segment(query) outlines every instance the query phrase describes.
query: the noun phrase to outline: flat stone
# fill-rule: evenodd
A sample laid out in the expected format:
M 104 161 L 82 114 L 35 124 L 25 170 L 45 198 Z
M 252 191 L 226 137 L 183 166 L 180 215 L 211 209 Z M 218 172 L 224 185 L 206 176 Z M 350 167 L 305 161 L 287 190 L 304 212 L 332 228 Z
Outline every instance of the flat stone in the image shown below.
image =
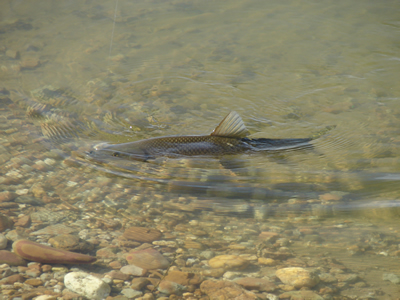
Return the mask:
M 106 274 L 113 279 L 117 279 L 125 281 L 129 280 L 130 277 L 129 274 L 126 274 L 120 271 L 112 271 Z
M 384 273 L 382 277 L 383 280 L 389 281 L 395 284 L 399 284 L 400 282 L 400 278 L 396 274 L 390 273 Z
M 25 227 L 29 227 L 31 224 L 31 219 L 29 215 L 25 215 L 19 218 L 18 219 L 15 223 L 14 226 Z
M 15 253 L 25 259 L 37 262 L 45 263 L 62 264 L 79 264 L 90 263 L 94 262 L 97 258 L 91 256 L 72 252 L 47 246 L 40 244 L 27 240 L 19 240 L 13 243 L 12 247 Z
M 43 285 L 43 283 L 40 279 L 32 278 L 30 279 L 28 279 L 23 283 L 28 284 L 34 286 L 39 286 Z
M 167 275 L 164 279 L 165 280 L 177 283 L 181 285 L 187 286 L 190 285 L 196 285 L 200 284 L 203 280 L 203 278 L 195 273 L 191 273 L 179 271 L 169 271 Z
M 111 289 L 109 285 L 102 280 L 94 276 L 84 272 L 72 272 L 65 275 L 64 279 L 64 283 L 66 287 L 72 291 L 90 299 L 97 300 L 101 300 L 107 297 L 110 293 Z
M 280 269 L 276 271 L 276 276 L 285 284 L 293 286 L 298 289 L 303 287 L 307 287 L 311 288 L 317 284 L 318 284 L 320 280 L 318 276 L 312 272 L 306 269 L 298 267 L 292 267 Z
M 177 295 L 182 294 L 185 290 L 186 292 L 186 287 L 177 283 L 165 280 L 162 280 L 158 286 L 158 291 L 164 294 L 170 295 L 173 294 Z
M 279 294 L 279 299 L 301 300 L 323 300 L 324 298 L 315 293 L 311 291 L 306 291 L 292 291 L 286 292 L 280 295 Z
M 0 232 L 4 232 L 7 228 L 8 229 L 12 228 L 14 223 L 12 221 L 9 217 L 0 213 Z
M 246 278 L 242 278 L 235 280 L 235 282 L 243 287 L 248 290 L 256 290 L 266 292 L 272 292 L 276 289 L 276 285 L 272 282 L 266 279 L 247 277 Z
M 134 278 L 131 283 L 131 287 L 136 290 L 141 290 L 146 286 L 150 284 L 150 281 L 146 278 Z
M 32 236 L 39 235 L 58 235 L 69 234 L 77 231 L 77 229 L 69 227 L 65 225 L 61 224 L 54 224 L 56 225 L 51 225 L 44 228 L 31 233 L 30 235 L 34 235 Z
M 212 268 L 222 268 L 225 270 L 241 270 L 247 267 L 249 263 L 248 261 L 238 256 L 234 255 L 218 255 L 220 256 L 216 256 L 208 261 L 209 266 Z
M 26 266 L 28 262 L 21 257 L 17 255 L 16 254 L 6 250 L 0 250 L 0 264 L 7 264 L 10 266 Z
M 19 51 L 14 50 L 10 49 L 9 48 L 6 52 L 6 56 L 13 59 L 18 59 L 20 55 L 19 56 Z
M 16 203 L 23 204 L 28 204 L 34 206 L 41 206 L 45 205 L 45 202 L 38 198 L 26 195 L 23 195 L 18 197 L 14 200 Z
M 134 240 L 139 242 L 143 242 L 150 243 L 161 238 L 162 235 L 161 232 L 155 229 L 148 228 L 142 227 L 131 227 L 126 229 L 123 235 L 126 239 Z
M 0 234 L 0 249 L 5 249 L 7 246 L 8 241 L 6 237 L 2 234 Z
M 133 299 L 143 295 L 144 294 L 140 291 L 135 290 L 130 288 L 126 288 L 121 291 L 121 295 L 122 294 L 128 298 L 131 299 Z
M 139 276 L 144 276 L 147 272 L 147 270 L 142 268 L 135 265 L 125 265 L 127 266 L 123 266 L 120 270 L 122 273 L 126 274 L 141 277 Z
M 156 269 L 165 269 L 169 267 L 169 261 L 160 253 L 157 250 L 150 248 L 146 249 L 130 252 L 126 257 L 128 263 L 139 267 L 145 269 L 151 270 Z
M 233 282 L 228 281 L 224 281 L 204 280 L 200 286 L 201 292 L 207 295 L 211 299 L 219 299 L 242 300 L 254 300 L 258 298 L 254 293 L 247 291 L 237 284 Z
M 7 191 L 2 191 L 4 192 L 0 192 L 0 202 L 8 202 L 13 201 L 17 196 L 18 198 L 18 194 L 17 194 L 13 192 Z
M 52 245 L 53 247 L 71 251 L 78 250 L 80 249 L 80 240 L 78 236 L 76 236 L 68 234 L 62 234 L 49 239 L 48 243 Z
M 0 284 L 14 284 L 16 282 L 24 282 L 25 280 L 25 278 L 20 274 L 16 274 L 9 276 L 0 280 Z

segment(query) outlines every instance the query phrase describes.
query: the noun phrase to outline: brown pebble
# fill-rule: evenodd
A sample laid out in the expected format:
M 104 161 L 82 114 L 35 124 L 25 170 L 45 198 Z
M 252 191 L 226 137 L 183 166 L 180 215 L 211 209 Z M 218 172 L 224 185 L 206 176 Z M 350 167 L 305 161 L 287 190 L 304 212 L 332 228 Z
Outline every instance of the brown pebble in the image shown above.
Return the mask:
M 118 261 L 113 261 L 109 263 L 109 266 L 114 269 L 117 270 L 119 270 L 122 266 L 122 264 Z
M 187 286 L 188 285 L 196 285 L 200 284 L 203 280 L 203 278 L 197 274 L 179 271 L 169 271 L 167 275 L 164 279 L 170 281 L 183 285 Z
M 16 254 L 28 260 L 44 263 L 74 264 L 85 263 L 90 263 L 94 262 L 97 258 L 91 256 L 72 252 L 47 246 L 40 244 L 27 240 L 19 240 L 14 242 L 12 246 L 13 249 Z
M 240 286 L 234 282 L 224 281 L 205 280 L 200 287 L 202 293 L 206 295 L 211 299 L 233 299 L 250 300 L 254 300 L 259 298 L 253 293 L 245 290 Z M 226 295 L 229 295 L 229 298 L 226 298 Z
M 43 285 L 43 283 L 40 279 L 32 278 L 30 279 L 28 279 L 23 283 L 28 284 L 34 286 L 39 286 Z
M 25 58 L 21 61 L 20 66 L 23 69 L 33 69 L 39 66 L 40 64 L 40 60 L 38 58 L 32 57 L 28 57 L 26 58 Z
M 52 266 L 50 265 L 42 265 L 41 270 L 42 268 L 42 272 L 46 273 L 51 271 L 52 270 Z
M 19 196 L 16 193 L 8 191 L 2 191 L 4 192 L 0 192 L 0 202 L 8 202 L 12 201 Z
M 14 253 L 11 252 L 6 250 L 0 250 L 0 264 L 7 264 L 10 266 L 26 266 L 27 262 L 22 258 Z
M 276 289 L 276 285 L 272 282 L 266 279 L 247 277 L 243 278 L 242 278 L 235 280 L 235 282 L 248 290 L 255 290 L 267 292 L 272 292 Z
M 162 235 L 161 232 L 155 229 L 148 228 L 142 227 L 131 227 L 126 229 L 123 235 L 125 238 L 141 242 L 145 242 L 150 243 L 161 238 Z
M 143 288 L 149 284 L 150 284 L 150 281 L 146 278 L 134 278 L 131 285 L 132 289 L 138 290 L 142 290 Z
M 23 275 L 17 274 L 6 277 L 0 280 L 0 284 L 14 284 L 16 282 L 24 282 L 25 280 L 26 279 L 22 276 Z
M 0 213 L 0 232 L 3 232 L 7 229 L 9 229 L 13 227 L 13 223 L 11 219 L 8 217 Z
M 248 261 L 238 256 L 234 255 L 220 255 L 210 259 L 208 263 L 211 268 L 222 268 L 226 270 L 241 270 L 247 267 L 249 263 Z
M 14 59 L 18 59 L 20 55 L 19 56 L 19 51 L 14 50 L 10 49 L 9 48 L 6 52 L 6 56 L 11 58 Z
M 51 245 L 56 248 L 72 251 L 75 250 L 79 250 L 79 242 L 80 240 L 78 236 L 76 236 L 69 234 L 62 234 L 49 239 L 48 242 Z
M 15 226 L 24 227 L 29 227 L 31 223 L 31 219 L 30 215 L 25 215 L 21 217 L 15 222 L 14 226 L 15 224 Z
M 130 252 L 126 257 L 129 264 L 132 264 L 141 268 L 150 270 L 157 269 L 166 269 L 169 265 L 169 261 L 160 253 L 157 250 L 150 248 L 146 249 Z

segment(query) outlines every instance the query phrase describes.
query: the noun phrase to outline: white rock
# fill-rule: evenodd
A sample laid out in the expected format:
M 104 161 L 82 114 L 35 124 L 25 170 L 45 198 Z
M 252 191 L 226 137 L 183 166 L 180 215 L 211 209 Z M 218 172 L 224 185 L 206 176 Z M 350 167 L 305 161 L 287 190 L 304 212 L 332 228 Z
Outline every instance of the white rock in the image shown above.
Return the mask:
M 146 274 L 147 270 L 144 269 L 136 266 L 134 265 L 125 265 L 127 266 L 123 266 L 120 270 L 122 273 L 135 276 L 142 276 Z
M 143 292 L 128 288 L 127 289 L 123 289 L 121 292 L 121 294 L 122 294 L 128 298 L 130 299 L 134 299 L 143 295 Z
M 0 234 L 0 249 L 5 249 L 7 246 L 7 238 L 2 234 Z
M 90 299 L 97 300 L 105 299 L 110 293 L 111 289 L 109 285 L 100 279 L 87 273 L 83 272 L 72 272 L 65 275 L 64 279 L 64 283 L 66 287 L 72 291 L 77 293 Z

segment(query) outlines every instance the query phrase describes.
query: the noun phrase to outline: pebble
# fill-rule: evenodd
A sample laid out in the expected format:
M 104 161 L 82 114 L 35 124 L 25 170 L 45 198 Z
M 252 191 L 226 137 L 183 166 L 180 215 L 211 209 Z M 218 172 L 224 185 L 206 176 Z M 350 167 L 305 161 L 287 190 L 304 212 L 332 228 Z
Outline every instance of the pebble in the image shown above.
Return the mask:
M 4 215 L 0 213 L 0 232 L 4 232 L 7 228 L 8 229 L 12 228 L 14 223 L 12 221 L 9 217 Z
M 135 276 L 144 276 L 147 272 L 147 270 L 142 268 L 135 265 L 125 265 L 127 266 L 123 266 L 120 270 L 122 273 Z
M 247 277 L 243 278 L 242 278 L 235 280 L 235 282 L 243 287 L 248 290 L 256 290 L 264 292 L 272 292 L 277 288 L 275 284 L 272 282 L 266 279 Z
M 285 284 L 293 286 L 299 289 L 303 287 L 307 287 L 311 288 L 317 284 L 318 284 L 320 280 L 318 276 L 306 269 L 298 267 L 291 267 L 287 268 L 280 269 L 276 271 L 276 276 Z
M 106 283 L 100 279 L 94 276 L 84 272 L 71 272 L 66 274 L 64 278 L 64 283 L 66 287 L 72 291 L 77 293 L 82 296 L 95 300 L 101 300 L 105 298 L 110 294 L 111 290 L 110 286 Z
M 230 299 L 251 300 L 259 299 L 254 293 L 244 290 L 241 286 L 233 282 L 227 281 L 222 281 L 206 280 L 200 285 L 200 289 L 202 293 L 207 295 L 211 299 Z
M 11 252 L 6 250 L 0 250 L 0 264 L 4 264 L 3 263 L 10 265 L 8 266 L 26 266 L 27 262 L 22 258 L 14 253 Z
M 389 281 L 395 284 L 399 284 L 400 282 L 400 278 L 396 274 L 390 273 L 384 273 L 382 277 L 383 280 Z
M 197 274 L 179 271 L 170 270 L 167 275 L 164 279 L 168 281 L 174 282 L 185 286 L 192 285 L 196 285 L 200 284 L 203 280 L 203 278 Z
M 161 238 L 162 235 L 161 232 L 155 229 L 148 228 L 142 227 L 131 227 L 126 229 L 123 235 L 124 237 L 128 239 L 133 240 L 140 242 L 150 243 Z
M 90 263 L 94 262 L 97 258 L 91 256 L 72 252 L 51 247 L 47 246 L 27 240 L 19 240 L 13 243 L 12 247 L 15 253 L 25 259 L 37 262 L 53 264 L 69 264 Z
M 76 229 L 62 224 L 54 224 L 56 225 L 51 225 L 36 231 L 32 232 L 31 235 L 58 235 L 69 234 L 77 231 Z
M 0 202 L 8 202 L 13 201 L 17 196 L 18 198 L 18 194 L 17 194 L 13 192 L 7 191 L 2 191 L 4 192 L 0 192 Z
M 150 248 L 146 249 L 130 252 L 126 257 L 128 263 L 139 267 L 145 269 L 151 270 L 156 269 L 166 269 L 170 264 L 168 260 L 160 253 L 157 250 Z
M 135 290 L 130 288 L 126 288 L 121 291 L 121 295 L 122 294 L 125 296 L 130 299 L 134 299 L 143 295 L 143 292 Z
M 150 284 L 150 281 L 146 278 L 134 278 L 131 283 L 131 287 L 136 290 L 142 290 L 145 286 Z
M 234 255 L 218 255 L 220 256 L 216 256 L 208 261 L 209 266 L 212 268 L 221 268 L 225 270 L 241 270 L 247 267 L 249 263 L 248 261 L 238 256 Z
M 13 59 L 18 59 L 20 55 L 19 53 L 20 52 L 15 50 L 9 49 L 6 52 L 6 56 Z
M 279 294 L 279 299 L 296 299 L 319 300 L 324 300 L 324 298 L 315 293 L 314 292 L 305 290 L 306 291 L 291 291 L 283 293 L 280 296 Z
M 2 234 L 0 234 L 0 249 L 5 249 L 7 246 L 8 241 L 6 237 Z
M 174 282 L 166 280 L 162 280 L 164 281 L 161 281 L 157 288 L 159 292 L 169 295 L 173 294 L 177 294 L 178 295 L 183 293 L 187 288 L 184 286 Z
M 52 245 L 53 247 L 71 251 L 78 250 L 79 250 L 80 246 L 79 244 L 80 240 L 79 237 L 73 235 L 67 234 L 62 234 L 49 239 L 48 243 Z

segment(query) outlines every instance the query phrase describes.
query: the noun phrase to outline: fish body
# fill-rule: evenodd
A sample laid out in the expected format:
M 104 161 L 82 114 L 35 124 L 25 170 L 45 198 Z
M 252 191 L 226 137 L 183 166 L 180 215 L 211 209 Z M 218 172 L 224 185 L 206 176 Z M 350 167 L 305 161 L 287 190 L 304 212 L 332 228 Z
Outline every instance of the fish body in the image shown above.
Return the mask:
M 220 157 L 226 155 L 230 155 L 250 152 L 288 150 L 293 148 L 312 147 L 308 142 L 313 138 L 285 139 L 268 139 L 264 138 L 256 139 L 252 139 L 247 137 L 249 133 L 241 118 L 236 112 L 232 111 L 226 116 L 210 135 L 172 136 L 160 137 L 119 144 L 111 144 L 103 143 L 95 146 L 92 154 L 99 153 L 118 157 L 122 157 L 141 161 L 145 161 L 159 157 L 205 156 Z

